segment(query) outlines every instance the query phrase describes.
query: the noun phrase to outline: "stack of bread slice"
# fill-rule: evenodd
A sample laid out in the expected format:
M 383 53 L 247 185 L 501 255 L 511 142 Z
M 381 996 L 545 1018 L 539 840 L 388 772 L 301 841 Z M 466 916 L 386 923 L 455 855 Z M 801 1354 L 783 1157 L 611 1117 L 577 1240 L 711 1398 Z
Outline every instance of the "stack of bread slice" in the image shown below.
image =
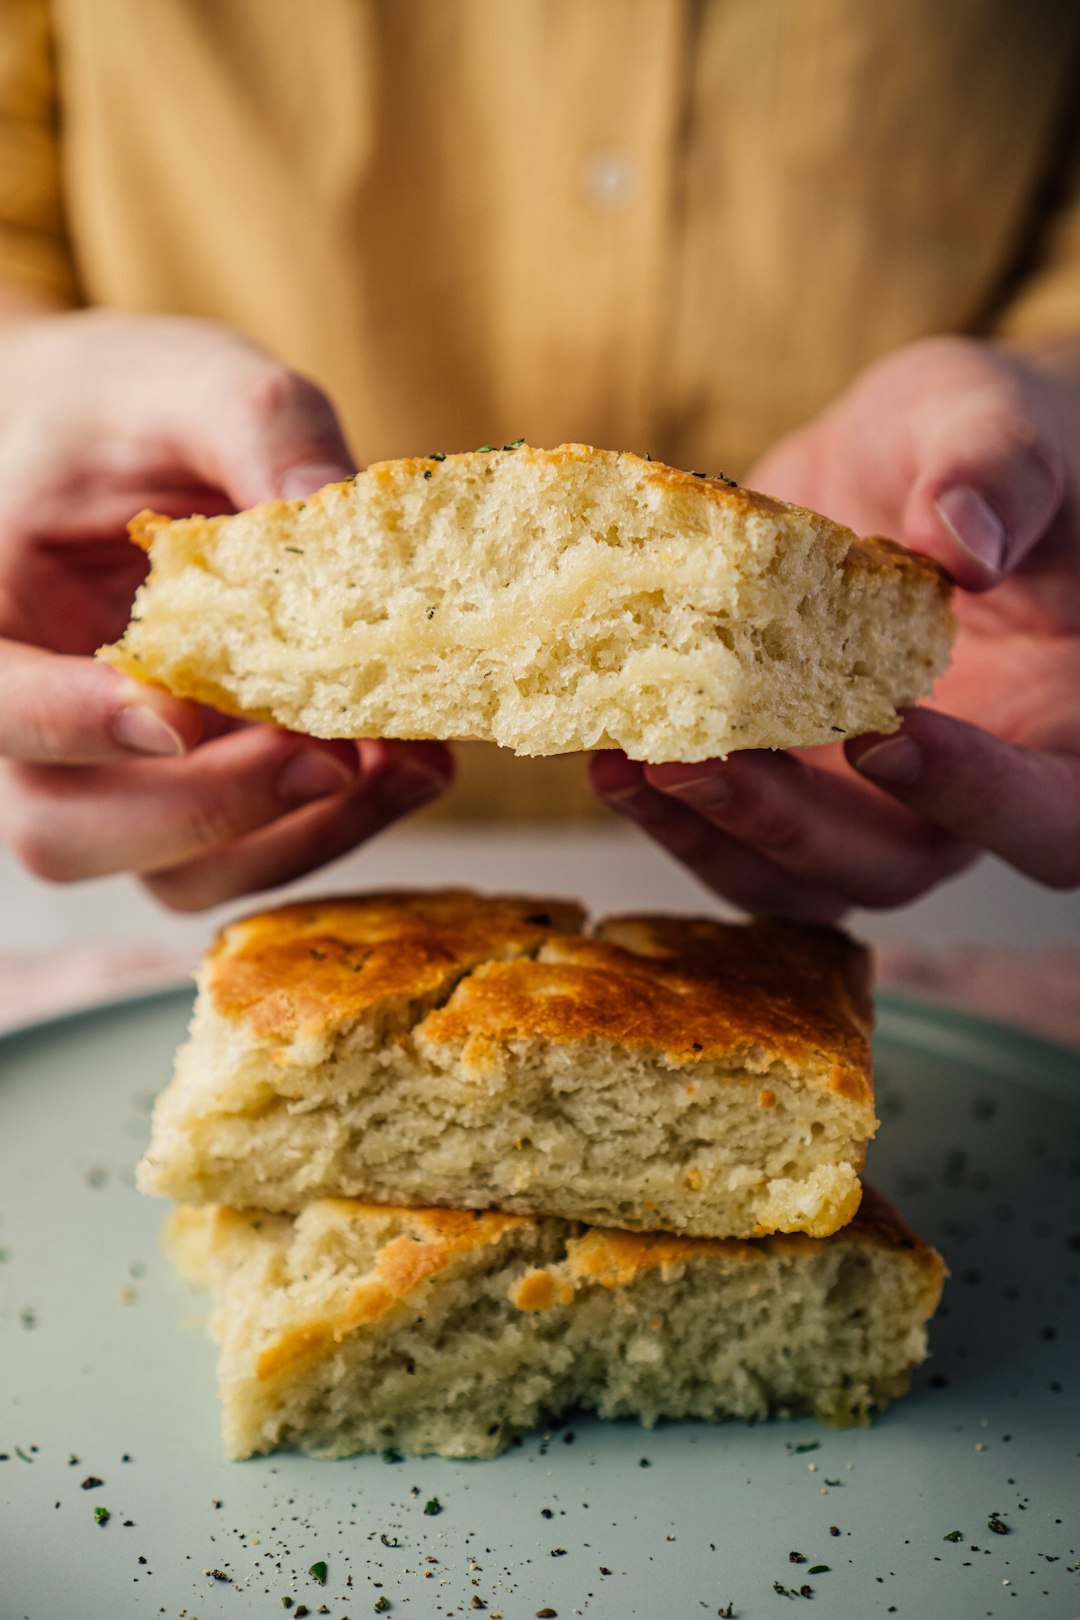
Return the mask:
M 455 1456 L 492 1456 L 525 1430 L 576 1407 L 655 1420 L 812 1412 L 832 1422 L 860 1421 L 907 1387 L 942 1287 L 944 1264 L 859 1177 L 874 1119 L 867 955 L 839 931 L 794 925 L 626 915 L 592 925 L 572 902 L 447 891 L 379 894 L 296 903 L 230 925 L 207 955 L 189 1038 L 157 1109 L 139 1185 L 177 1201 L 167 1240 L 181 1271 L 213 1294 L 226 1451 L 238 1457 L 292 1445 L 326 1457 L 389 1447 Z

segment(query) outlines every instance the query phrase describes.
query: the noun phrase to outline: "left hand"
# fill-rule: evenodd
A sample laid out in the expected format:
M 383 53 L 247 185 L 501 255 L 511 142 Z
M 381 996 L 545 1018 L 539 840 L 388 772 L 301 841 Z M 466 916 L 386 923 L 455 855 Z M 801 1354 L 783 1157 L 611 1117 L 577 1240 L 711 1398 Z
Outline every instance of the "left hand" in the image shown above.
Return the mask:
M 944 337 L 919 343 L 876 364 L 818 419 L 777 444 L 751 472 L 748 484 L 830 515 L 863 534 L 881 533 L 939 561 L 956 580 L 959 629 L 952 665 L 938 684 L 932 705 L 906 713 L 899 733 L 788 753 L 746 752 L 699 764 L 640 765 L 617 753 L 600 754 L 591 765 L 593 786 L 612 808 L 631 818 L 711 888 L 750 911 L 835 921 L 851 906 L 886 907 L 910 902 L 987 851 L 1043 883 L 1063 888 L 1080 884 L 1080 359 L 1040 362 L 981 341 Z

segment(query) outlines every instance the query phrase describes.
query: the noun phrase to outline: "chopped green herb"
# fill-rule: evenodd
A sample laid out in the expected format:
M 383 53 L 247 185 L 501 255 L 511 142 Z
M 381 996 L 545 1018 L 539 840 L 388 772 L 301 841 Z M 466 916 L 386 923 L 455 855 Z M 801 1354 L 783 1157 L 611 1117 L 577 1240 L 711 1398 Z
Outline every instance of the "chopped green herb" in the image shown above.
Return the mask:
M 995 1534 L 1003 1535 L 1009 1533 L 1009 1528 L 1000 1516 L 996 1514 L 990 1514 L 988 1521 L 988 1528 Z
M 300 1603 L 295 1610 L 295 1620 L 302 1620 L 311 1613 L 306 1604 Z
M 296 510 L 301 511 L 306 509 L 306 504 L 308 503 L 302 501 L 297 504 Z
M 817 1564 L 808 1568 L 808 1573 L 814 1575 L 826 1572 L 831 1572 L 831 1567 L 824 1564 Z
M 402 1453 L 398 1448 L 390 1446 L 384 1449 L 382 1453 L 382 1459 L 385 1464 L 398 1464 L 403 1462 L 404 1458 Z
M 820 1442 L 816 1441 L 809 1441 L 800 1443 L 793 1445 L 789 1442 L 787 1444 L 788 1451 L 792 1454 L 802 1454 L 815 1451 L 820 1448 Z
M 719 1620 L 734 1620 L 734 1614 L 733 1603 L 729 1601 L 727 1605 L 718 1611 Z
M 523 445 L 525 441 L 524 438 L 520 438 L 503 446 L 503 450 L 510 451 L 515 450 Z
M 391 1607 L 389 1599 L 382 1593 L 375 1602 L 374 1609 L 376 1613 L 383 1613 L 388 1611 Z
M 287 1609 L 292 1609 L 295 1600 L 290 1596 L 283 1596 L 281 1600 L 282 1606 Z
M 102 1505 L 94 1508 L 93 1512 L 95 1521 L 99 1526 L 103 1527 L 108 1523 L 111 1516 L 110 1511 Z
M 423 471 L 423 476 L 425 480 L 430 480 L 432 476 L 432 472 L 429 468 Z
M 424 1510 L 425 1515 L 432 1516 L 439 1515 L 442 1511 L 442 1505 L 437 1498 L 431 1498 L 425 1503 Z
M 29 1455 L 17 1444 L 14 1449 L 16 1455 L 25 1462 L 29 1463 L 33 1463 L 33 1458 Z M 96 1481 L 99 1485 L 102 1481 Z M 85 1485 L 83 1488 L 87 1488 Z
M 315 1580 L 321 1584 L 325 1585 L 327 1580 L 328 1568 L 327 1563 L 323 1560 L 319 1560 L 309 1567 L 309 1575 Z
M 943 1540 L 954 1543 L 959 1542 L 962 1538 L 962 1532 L 958 1530 L 954 1530 L 944 1535 Z
M 283 549 L 294 554 L 303 555 L 304 553 L 302 549 L 291 545 L 285 545 Z
M 431 453 L 427 459 L 433 460 L 438 463 L 444 462 L 447 458 L 445 453 Z
M 484 445 L 479 447 L 478 448 L 477 453 L 481 454 L 492 453 L 496 447 L 491 445 Z
M 326 959 L 327 953 L 326 951 L 315 948 L 311 948 L 309 953 L 314 960 L 318 961 L 322 961 Z

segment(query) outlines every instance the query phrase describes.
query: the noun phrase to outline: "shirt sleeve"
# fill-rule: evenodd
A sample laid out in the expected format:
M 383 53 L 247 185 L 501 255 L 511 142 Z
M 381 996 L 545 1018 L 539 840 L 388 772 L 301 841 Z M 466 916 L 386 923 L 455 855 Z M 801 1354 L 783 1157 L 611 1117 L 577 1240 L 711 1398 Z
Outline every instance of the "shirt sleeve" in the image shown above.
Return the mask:
M 41 292 L 68 305 L 78 302 L 77 282 L 63 219 L 59 147 L 59 109 L 47 0 L 4 0 L 0 8 L 0 281 L 29 292 Z
M 1059 191 L 1057 203 L 1045 227 L 1040 251 L 995 323 L 996 334 L 1017 342 L 1080 336 L 1080 140 L 1078 136 L 1065 168 L 1064 182 Z

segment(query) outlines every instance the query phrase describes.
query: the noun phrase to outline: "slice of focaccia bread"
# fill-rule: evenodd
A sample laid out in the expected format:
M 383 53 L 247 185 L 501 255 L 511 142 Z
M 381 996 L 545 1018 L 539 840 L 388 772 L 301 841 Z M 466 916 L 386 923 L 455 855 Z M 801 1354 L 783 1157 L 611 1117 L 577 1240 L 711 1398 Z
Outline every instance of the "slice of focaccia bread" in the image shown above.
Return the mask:
M 289 1211 L 325 1195 L 553 1215 L 622 1227 L 744 1237 L 781 1229 L 825 1235 L 849 1220 L 858 1204 L 866 1142 L 874 1132 L 867 955 L 840 931 L 776 923 L 737 925 L 675 917 L 614 918 L 585 937 L 581 909 L 563 902 L 447 892 L 374 895 L 291 904 L 228 926 L 206 959 L 189 1040 L 157 1108 L 139 1186 L 186 1203 L 212 1202 Z
M 184 1275 L 213 1292 L 225 1450 L 236 1458 L 291 1445 L 327 1458 L 388 1447 L 460 1457 L 492 1456 L 524 1431 L 579 1405 L 608 1417 L 746 1419 L 807 1411 L 836 1424 L 858 1421 L 906 1390 L 911 1371 L 926 1354 L 926 1324 L 937 1305 L 945 1271 L 940 1257 L 910 1232 L 885 1202 L 869 1190 L 860 1212 L 846 1229 L 824 1240 L 788 1235 L 748 1242 L 711 1241 L 581 1227 L 558 1220 L 445 1210 L 379 1207 L 346 1200 L 316 1201 L 295 1218 L 212 1207 L 178 1209 L 170 1218 L 167 1245 Z
M 947 584 L 938 567 L 881 539 L 864 539 L 819 515 L 702 475 L 579 444 L 543 451 L 523 445 L 502 450 L 378 463 L 346 484 L 328 486 L 306 502 L 266 504 L 232 516 L 173 521 L 145 512 L 131 526 L 133 538 L 151 552 L 151 570 L 123 639 L 101 654 L 118 667 L 225 710 L 324 737 L 368 736 L 489 740 L 530 756 L 616 746 L 646 761 L 699 760 L 738 749 L 818 744 L 897 725 L 897 709 L 924 696 L 947 660 L 952 630 Z

